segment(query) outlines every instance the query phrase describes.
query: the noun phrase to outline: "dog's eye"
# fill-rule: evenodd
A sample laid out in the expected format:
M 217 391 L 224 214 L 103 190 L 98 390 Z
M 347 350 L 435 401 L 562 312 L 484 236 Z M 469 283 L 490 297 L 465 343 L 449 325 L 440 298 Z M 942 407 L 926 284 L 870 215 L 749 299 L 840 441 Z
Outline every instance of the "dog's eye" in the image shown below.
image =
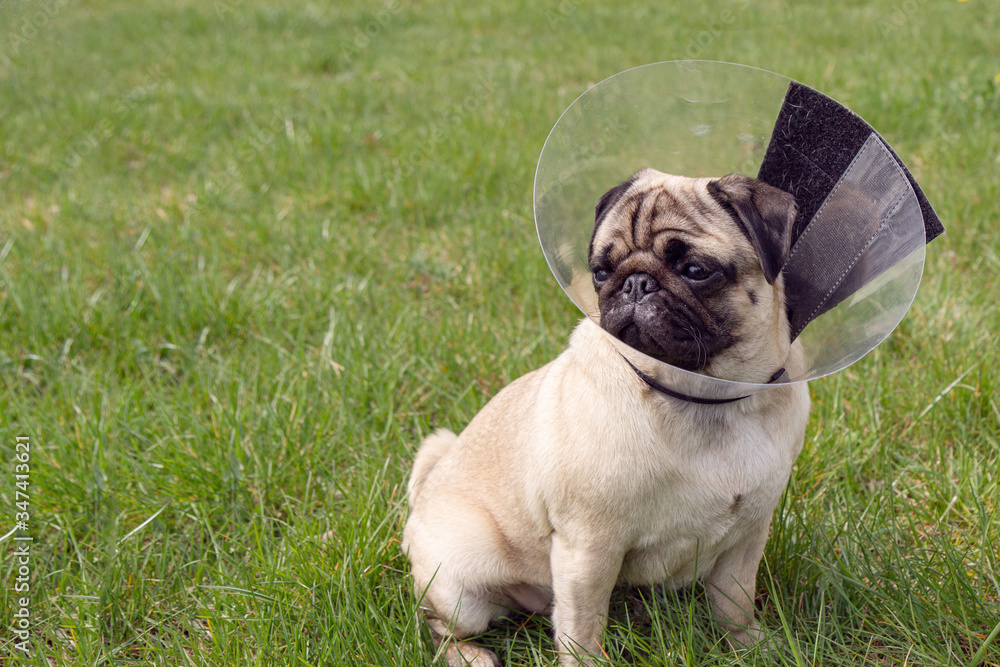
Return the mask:
M 688 279 L 694 281 L 702 281 L 708 279 L 714 272 L 702 266 L 695 264 L 688 264 L 682 268 L 682 275 Z
M 596 282 L 600 283 L 606 281 L 610 275 L 608 271 L 604 269 L 598 269 L 593 272 L 593 278 Z

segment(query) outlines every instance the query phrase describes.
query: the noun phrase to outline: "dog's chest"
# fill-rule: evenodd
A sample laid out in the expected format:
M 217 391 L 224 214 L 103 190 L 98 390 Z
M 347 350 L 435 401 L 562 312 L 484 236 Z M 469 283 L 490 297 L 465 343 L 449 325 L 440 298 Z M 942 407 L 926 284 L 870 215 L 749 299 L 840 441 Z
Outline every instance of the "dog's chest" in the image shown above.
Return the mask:
M 737 545 L 769 518 L 787 482 L 792 459 L 767 434 L 751 428 L 729 434 L 728 441 L 720 441 L 716 432 L 706 433 L 704 438 L 693 438 L 654 457 L 637 480 L 634 496 L 623 504 L 630 516 L 631 533 L 621 577 L 625 581 L 636 584 L 663 581 L 665 576 L 680 585 L 707 571 L 722 552 Z

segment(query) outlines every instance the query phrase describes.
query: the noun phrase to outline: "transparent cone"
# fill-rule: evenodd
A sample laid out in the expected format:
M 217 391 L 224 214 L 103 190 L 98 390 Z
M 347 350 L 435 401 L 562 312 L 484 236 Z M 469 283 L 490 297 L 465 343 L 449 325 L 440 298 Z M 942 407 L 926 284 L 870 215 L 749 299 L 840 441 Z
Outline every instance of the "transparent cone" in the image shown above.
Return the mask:
M 535 222 L 544 255 L 559 284 L 582 312 L 599 324 L 600 316 L 588 264 L 588 247 L 594 224 L 594 208 L 602 194 L 644 167 L 688 177 L 719 177 L 736 171 L 756 177 L 764 159 L 791 79 L 747 66 L 705 61 L 676 61 L 643 66 L 612 76 L 580 96 L 561 116 L 547 138 L 537 166 L 534 189 Z M 736 398 L 787 383 L 803 382 L 842 370 L 869 352 L 888 336 L 906 313 L 920 283 L 925 251 L 924 218 L 908 178 L 878 135 L 873 133 L 795 243 L 784 271 L 790 307 L 802 329 L 791 333 L 801 347 L 802 360 L 775 384 L 760 384 L 712 378 L 660 363 L 657 380 L 666 386 L 709 399 Z

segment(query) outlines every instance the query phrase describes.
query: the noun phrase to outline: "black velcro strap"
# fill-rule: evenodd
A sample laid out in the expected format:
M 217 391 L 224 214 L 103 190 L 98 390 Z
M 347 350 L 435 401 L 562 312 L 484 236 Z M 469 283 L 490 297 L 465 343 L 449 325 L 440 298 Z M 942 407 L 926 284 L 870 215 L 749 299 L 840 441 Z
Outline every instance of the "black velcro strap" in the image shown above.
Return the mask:
M 845 106 L 809 87 L 794 81 L 789 86 L 757 178 L 794 196 L 799 207 L 792 237 L 793 243 L 812 218 L 874 130 L 869 124 Z M 892 155 L 904 172 L 918 200 L 925 225 L 926 243 L 944 232 L 943 225 L 926 197 L 899 157 L 883 140 Z

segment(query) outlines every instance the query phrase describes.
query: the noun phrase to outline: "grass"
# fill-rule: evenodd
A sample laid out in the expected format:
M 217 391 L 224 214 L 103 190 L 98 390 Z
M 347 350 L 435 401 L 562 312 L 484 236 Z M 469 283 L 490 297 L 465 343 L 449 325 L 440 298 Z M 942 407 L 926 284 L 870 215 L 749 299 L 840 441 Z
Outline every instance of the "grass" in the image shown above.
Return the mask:
M 559 113 L 590 84 L 634 65 L 693 56 L 755 65 L 794 77 L 848 103 L 887 136 L 923 185 L 949 232 L 929 247 L 924 283 L 910 313 L 888 342 L 844 373 L 812 384 L 814 405 L 805 448 L 775 521 L 758 584 L 760 616 L 776 646 L 771 657 L 727 654 L 698 589 L 682 594 L 635 590 L 617 595 L 605 647 L 614 665 L 1000 665 L 1000 417 L 998 163 L 1000 159 L 1000 15 L 987 0 L 839 3 L 548 3 L 313 2 L 39 3 L 0 1 L 0 446 L 6 471 L 0 489 L 5 534 L 15 519 L 15 437 L 30 438 L 31 659 L 18 652 L 11 631 L 0 634 L 0 664 L 430 665 L 434 649 L 417 615 L 398 548 L 406 471 L 420 437 L 439 425 L 459 429 L 505 383 L 557 355 L 578 316 L 547 271 L 532 227 L 531 184 L 538 151 Z M 513 665 L 554 665 L 547 619 L 519 619 L 492 629 L 484 640 Z M 0 627 L 14 626 L 16 564 L 4 558 Z

